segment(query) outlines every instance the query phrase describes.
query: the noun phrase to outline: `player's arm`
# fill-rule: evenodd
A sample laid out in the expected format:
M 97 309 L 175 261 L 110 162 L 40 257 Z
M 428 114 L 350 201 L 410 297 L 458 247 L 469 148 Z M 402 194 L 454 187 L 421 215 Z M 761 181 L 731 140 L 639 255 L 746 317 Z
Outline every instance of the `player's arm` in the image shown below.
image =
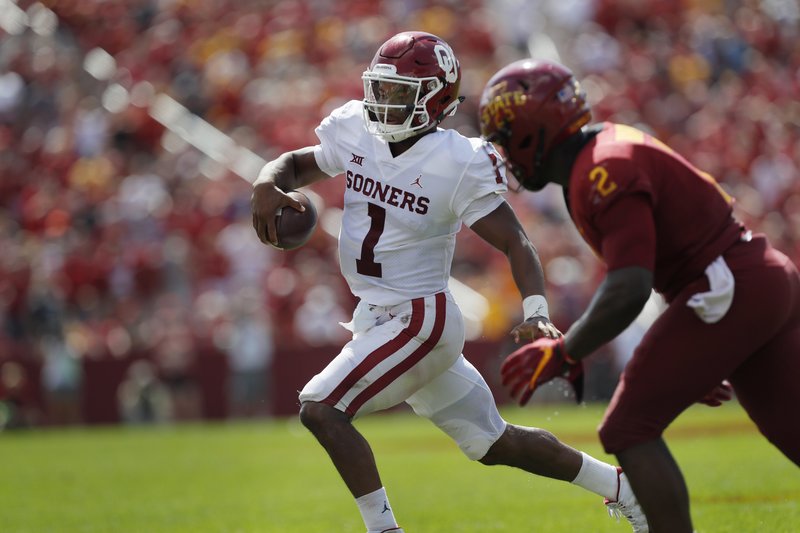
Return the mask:
M 565 350 L 573 360 L 579 360 L 587 356 L 604 344 L 608 342 L 624 331 L 638 316 L 651 295 L 653 274 L 650 270 L 635 265 L 609 272 L 595 294 L 588 308 L 583 314 L 570 328 L 565 337 Z
M 541 302 L 542 306 L 534 306 L 530 311 L 525 313 L 525 321 L 512 330 L 516 341 L 520 338 L 557 337 L 561 334 L 550 321 L 544 297 L 545 293 L 545 284 L 542 266 L 537 251 L 528 238 L 521 224 L 509 204 L 504 201 L 499 207 L 470 226 L 481 238 L 506 255 L 509 262 L 513 278 L 523 298 L 540 295 L 541 300 L 536 299 L 532 300 Z
M 609 272 L 596 292 L 587 310 L 560 339 L 541 339 L 521 347 L 507 357 L 501 367 L 502 382 L 523 406 L 539 386 L 559 376 L 565 377 L 574 387 L 577 401 L 581 402 L 583 383 L 583 367 L 581 360 L 603 344 L 614 338 L 634 321 L 651 295 L 653 281 L 652 268 L 655 255 L 655 228 L 649 198 L 642 193 L 618 198 L 595 219 L 595 225 L 603 236 L 601 254 L 609 266 Z
M 656 232 L 650 201 L 646 195 L 636 194 L 620 198 L 596 220 L 598 228 L 604 236 L 601 253 L 610 270 L 600 285 L 586 311 L 569 329 L 565 336 L 565 351 L 571 359 L 580 360 L 624 331 L 637 317 L 650 297 L 653 286 L 653 271 L 655 259 Z
M 655 262 L 655 226 L 649 196 L 645 193 L 615 197 L 613 204 L 604 206 L 594 219 L 595 228 L 603 235 L 600 252 L 608 267 L 608 273 L 585 311 L 561 339 L 541 339 L 517 349 L 504 360 L 500 370 L 503 383 L 520 404 L 524 405 L 539 386 L 558 376 L 563 376 L 574 386 L 576 399 L 580 402 L 583 392 L 583 366 L 581 360 L 618 335 L 636 319 L 650 296 L 653 286 L 653 266 Z
M 275 215 L 281 209 L 287 206 L 302 211 L 303 208 L 300 203 L 284 193 L 322 180 L 328 177 L 319 167 L 314 154 L 314 147 L 306 147 L 297 150 L 284 153 L 263 167 L 253 185 L 253 193 L 251 199 L 251 207 L 253 219 L 253 225 L 262 243 L 277 243 L 277 237 L 275 223 Z

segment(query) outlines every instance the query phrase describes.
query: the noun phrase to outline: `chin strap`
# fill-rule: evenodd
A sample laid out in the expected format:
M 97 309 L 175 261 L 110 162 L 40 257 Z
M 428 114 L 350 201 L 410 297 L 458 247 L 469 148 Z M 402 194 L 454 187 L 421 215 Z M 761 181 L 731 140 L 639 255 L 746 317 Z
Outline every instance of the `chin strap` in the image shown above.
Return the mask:
M 454 115 L 456 111 L 459 104 L 465 100 L 465 96 L 459 96 L 457 99 L 449 104 L 436 119 L 436 124 L 441 123 L 445 117 Z

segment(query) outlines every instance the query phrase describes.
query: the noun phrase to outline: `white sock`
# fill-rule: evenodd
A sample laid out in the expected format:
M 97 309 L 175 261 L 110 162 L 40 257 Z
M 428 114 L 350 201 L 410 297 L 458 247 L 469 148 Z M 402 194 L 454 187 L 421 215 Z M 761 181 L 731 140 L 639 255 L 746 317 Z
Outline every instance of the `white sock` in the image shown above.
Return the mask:
M 384 487 L 355 499 L 366 527 L 370 531 L 380 531 L 391 528 L 398 527 L 393 512 L 388 503 L 388 498 Z
M 580 471 L 572 483 L 604 497 L 612 500 L 616 499 L 618 488 L 618 479 L 616 467 L 598 460 L 582 452 L 583 460 Z

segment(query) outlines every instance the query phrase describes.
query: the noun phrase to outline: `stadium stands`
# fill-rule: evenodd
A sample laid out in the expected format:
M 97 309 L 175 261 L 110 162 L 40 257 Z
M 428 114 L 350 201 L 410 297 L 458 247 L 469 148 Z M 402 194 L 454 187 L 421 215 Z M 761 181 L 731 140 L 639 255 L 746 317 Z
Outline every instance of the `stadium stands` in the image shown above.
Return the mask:
M 437 33 L 452 44 L 463 66 L 465 103 L 449 126 L 475 136 L 477 96 L 488 76 L 499 66 L 530 53 L 557 50 L 582 78 L 598 116 L 647 128 L 717 178 L 738 199 L 737 214 L 800 263 L 800 47 L 800 14 L 794 2 L 726 2 L 591 0 L 572 2 L 568 14 L 554 2 L 415 1 L 391 2 L 242 1 L 52 0 L 0 2 L 0 341 L 0 364 L 15 361 L 26 375 L 16 389 L 0 384 L 0 400 L 25 398 L 33 423 L 114 422 L 121 418 L 112 402 L 127 367 L 138 358 L 150 359 L 174 395 L 195 387 L 180 418 L 220 418 L 229 414 L 225 380 L 232 350 L 250 337 L 265 345 L 262 373 L 277 386 L 265 389 L 282 398 L 277 414 L 291 412 L 296 384 L 285 386 L 280 372 L 308 346 L 316 353 L 345 339 L 332 316 L 346 316 L 355 304 L 337 270 L 334 238 L 321 231 L 301 250 L 284 253 L 260 245 L 250 227 L 249 183 L 150 116 L 153 96 L 164 93 L 262 159 L 315 141 L 314 127 L 333 105 L 362 95 L 361 72 L 385 36 L 411 28 Z M 587 303 L 601 268 L 566 220 L 558 190 L 510 197 L 546 263 L 555 323 L 565 329 Z M 453 275 L 491 300 L 480 342 L 501 346 L 520 313 L 519 298 L 501 257 L 488 253 L 467 230 L 460 235 Z M 332 180 L 315 189 L 331 214 L 341 205 L 342 181 Z M 616 372 L 625 356 L 622 346 L 612 344 L 596 375 Z M 594 386 L 596 398 L 608 393 L 599 377 Z

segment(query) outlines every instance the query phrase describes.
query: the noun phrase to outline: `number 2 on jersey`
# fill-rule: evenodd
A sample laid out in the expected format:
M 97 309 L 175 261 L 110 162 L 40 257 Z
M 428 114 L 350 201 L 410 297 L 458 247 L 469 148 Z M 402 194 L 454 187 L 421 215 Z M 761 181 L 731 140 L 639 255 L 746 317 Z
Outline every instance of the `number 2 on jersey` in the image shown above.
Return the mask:
M 605 197 L 616 190 L 617 185 L 613 180 L 609 180 L 608 170 L 600 166 L 596 166 L 590 171 L 589 178 L 590 181 L 594 182 L 598 179 L 596 189 L 601 196 Z
M 378 242 L 384 230 L 386 214 L 385 208 L 372 203 L 368 203 L 368 215 L 371 220 L 371 224 L 362 244 L 361 257 L 356 260 L 356 269 L 359 274 L 375 277 L 382 278 L 382 265 L 375 262 L 374 249 Z

